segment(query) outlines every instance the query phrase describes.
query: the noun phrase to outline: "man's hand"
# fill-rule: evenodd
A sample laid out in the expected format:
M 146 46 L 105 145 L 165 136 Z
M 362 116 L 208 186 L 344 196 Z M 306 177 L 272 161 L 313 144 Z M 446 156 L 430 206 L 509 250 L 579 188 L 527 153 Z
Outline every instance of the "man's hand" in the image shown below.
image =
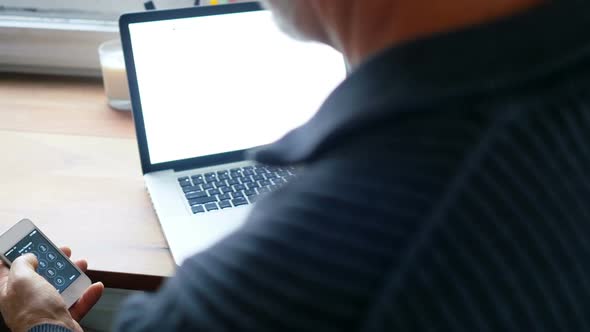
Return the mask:
M 15 332 L 24 332 L 37 325 L 46 323 L 60 325 L 75 331 L 83 331 L 78 323 L 96 303 L 101 297 L 104 287 L 101 282 L 91 285 L 77 302 L 68 310 L 61 296 L 52 285 L 36 273 L 37 263 L 36 257 L 30 253 L 16 259 L 9 270 L 4 263 L 0 267 L 0 310 L 8 327 Z M 75 263 L 84 273 L 87 268 L 87 262 L 82 260 Z M 60 249 L 69 257 L 71 256 L 71 249 L 64 247 Z

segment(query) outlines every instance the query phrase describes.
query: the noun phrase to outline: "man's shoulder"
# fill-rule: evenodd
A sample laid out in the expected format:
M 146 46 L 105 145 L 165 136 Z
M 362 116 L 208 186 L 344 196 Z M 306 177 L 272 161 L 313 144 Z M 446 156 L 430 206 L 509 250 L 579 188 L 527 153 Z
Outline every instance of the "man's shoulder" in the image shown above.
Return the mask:
M 350 225 L 372 223 L 374 226 L 401 223 L 405 221 L 422 219 L 443 193 L 445 185 L 452 176 L 453 169 L 435 162 L 419 165 L 414 161 L 408 159 L 395 161 L 382 155 L 374 156 L 357 151 L 351 151 L 346 154 L 338 153 L 311 164 L 300 170 L 299 175 L 289 183 L 275 192 L 261 199 L 251 214 L 251 222 L 269 224 L 277 220 L 301 224 L 305 223 L 328 227 L 339 227 L 346 220 Z

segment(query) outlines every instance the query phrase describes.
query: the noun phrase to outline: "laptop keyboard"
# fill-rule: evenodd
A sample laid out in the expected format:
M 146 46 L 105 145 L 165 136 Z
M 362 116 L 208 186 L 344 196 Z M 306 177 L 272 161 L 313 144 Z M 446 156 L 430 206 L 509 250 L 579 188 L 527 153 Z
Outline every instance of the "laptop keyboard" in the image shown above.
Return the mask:
M 290 179 L 295 177 L 295 170 L 292 166 L 284 168 L 260 165 L 256 165 L 213 172 L 182 177 L 178 178 L 178 182 L 184 193 L 193 214 L 205 213 L 211 211 L 225 209 L 254 203 L 259 196 L 273 191 L 286 183 Z

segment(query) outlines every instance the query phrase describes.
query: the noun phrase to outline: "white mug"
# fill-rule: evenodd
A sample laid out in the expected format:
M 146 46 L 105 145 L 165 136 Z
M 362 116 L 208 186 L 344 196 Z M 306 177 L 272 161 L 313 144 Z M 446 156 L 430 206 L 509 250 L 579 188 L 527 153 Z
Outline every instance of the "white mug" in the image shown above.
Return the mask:
M 119 40 L 111 40 L 100 45 L 98 50 L 100 59 L 104 87 L 109 106 L 117 110 L 131 111 L 131 105 L 127 78 L 123 53 L 121 43 Z

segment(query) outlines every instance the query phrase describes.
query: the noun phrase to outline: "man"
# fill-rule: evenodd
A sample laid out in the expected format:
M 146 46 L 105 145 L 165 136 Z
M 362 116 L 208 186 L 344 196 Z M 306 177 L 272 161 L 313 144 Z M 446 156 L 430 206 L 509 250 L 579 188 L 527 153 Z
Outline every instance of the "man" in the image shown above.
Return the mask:
M 244 228 L 209 250 L 188 260 L 158 293 L 133 297 L 121 310 L 116 331 L 163 331 L 186 330 L 213 331 L 312 331 L 590 331 L 590 244 L 590 5 L 587 1 L 495 0 L 267 0 L 283 29 L 294 36 L 328 43 L 344 53 L 353 73 L 330 97 L 311 121 L 272 145 L 252 153 L 261 163 L 305 165 L 299 177 L 258 204 Z M 62 331 L 78 329 L 76 321 L 100 294 L 98 285 L 69 313 L 49 286 L 33 274 L 34 258 L 26 255 L 9 271 L 0 294 L 0 309 L 14 331 Z M 23 301 L 18 295 L 38 294 L 34 302 Z

